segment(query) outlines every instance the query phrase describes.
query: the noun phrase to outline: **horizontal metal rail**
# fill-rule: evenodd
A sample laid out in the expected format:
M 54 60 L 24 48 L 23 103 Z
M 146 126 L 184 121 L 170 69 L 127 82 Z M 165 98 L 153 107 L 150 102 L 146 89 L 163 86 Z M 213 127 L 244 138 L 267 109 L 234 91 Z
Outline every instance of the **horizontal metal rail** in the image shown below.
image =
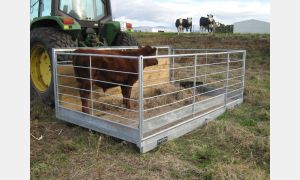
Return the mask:
M 209 63 L 196 65 L 197 67 L 202 66 L 210 66 L 214 65 L 227 64 L 227 61 L 223 61 L 225 62 L 211 63 Z M 244 61 L 239 59 L 237 60 L 232 60 L 232 58 L 229 59 L 231 59 L 229 63 L 243 62 Z M 189 65 L 192 63 L 176 63 L 179 64 L 185 64 Z M 227 57 L 226 59 L 224 58 L 221 59 L 227 60 Z
M 144 112 L 149 111 L 160 108 L 167 106 L 171 106 L 170 105 L 178 103 L 186 100 L 189 99 L 193 98 L 193 96 L 191 96 L 186 98 L 185 98 L 174 102 L 159 106 L 151 108 L 145 109 Z
M 238 84 L 242 84 L 244 82 L 240 82 L 233 84 L 228 86 L 228 87 L 232 87 L 238 85 Z
M 222 52 L 206 53 L 199 53 L 183 54 L 167 55 L 150 56 L 145 56 L 144 59 L 162 58 L 179 57 L 189 57 L 200 56 L 213 55 L 217 55 L 234 54 L 246 52 L 243 50 L 237 50 L 235 51 L 226 52 Z
M 194 88 L 195 87 L 190 87 L 192 88 L 185 88 L 181 90 L 176 91 L 168 93 L 166 93 L 158 95 L 145 98 L 143 99 L 146 100 L 147 100 L 159 97 L 168 95 L 178 93 L 184 91 L 190 90 Z
M 67 64 L 73 63 L 73 61 L 59 61 L 58 60 L 57 65 L 60 66 L 66 63 Z
M 83 53 L 76 53 L 70 52 L 72 53 L 64 52 L 57 52 L 57 55 L 67 55 L 71 56 L 69 55 L 76 56 L 86 56 L 91 57 L 89 56 L 94 57 L 101 57 L 116 58 L 129 59 L 133 60 L 137 60 L 138 56 L 129 56 L 115 55 L 103 54 L 99 54 Z
M 58 55 L 65 55 L 82 56 L 86 56 L 103 57 L 115 58 L 132 59 L 136 59 L 140 56 L 129 56 L 117 55 L 103 54 L 85 53 L 77 53 L 71 52 L 69 51 L 74 51 L 79 49 L 83 49 L 87 50 L 92 48 L 79 48 L 73 49 L 75 48 L 69 48 L 71 49 L 60 50 L 54 49 L 55 53 Z M 130 47 L 126 48 L 124 45 L 124 47 L 106 48 L 99 48 L 95 50 L 126 50 L 133 49 L 137 49 L 140 47 Z M 167 49 L 171 47 L 163 46 L 164 47 L 157 46 L 159 47 L 153 46 L 156 47 L 158 49 Z
M 136 46 L 114 46 L 110 47 L 94 47 L 91 49 L 95 50 L 126 50 L 137 49 L 140 47 Z M 90 49 L 92 48 L 90 47 L 78 47 L 74 48 L 58 48 L 60 49 L 54 48 L 54 50 L 56 53 L 61 52 L 70 51 L 74 51 L 78 49 Z M 166 45 L 163 45 L 159 46 L 151 46 L 159 49 L 166 49 L 171 48 L 170 46 Z
M 126 99 L 128 100 L 137 102 L 139 100 L 128 98 L 127 98 L 120 96 L 111 94 L 105 93 L 95 91 L 91 91 L 94 93 L 107 96 L 107 97 L 111 96 L 113 97 Z M 63 85 L 59 85 L 58 83 L 58 86 L 65 88 L 73 89 L 78 90 L 86 91 L 87 92 L 91 92 L 90 90 L 82 89 L 74 87 Z
M 127 124 L 122 123 L 118 122 L 108 119 L 101 117 L 102 118 L 95 116 L 94 116 L 90 114 L 84 113 L 80 111 L 76 111 L 77 113 L 84 114 L 86 116 L 94 117 L 99 119 L 105 121 L 115 124 L 122 126 L 124 126 L 130 129 L 134 130 L 138 130 L 138 128 L 136 128 Z M 62 106 L 58 105 L 59 108 L 70 110 L 70 109 L 67 108 Z
M 93 108 L 93 109 L 89 107 L 80 105 L 73 103 L 63 101 L 59 100 L 57 101 L 60 103 L 65 103 L 71 105 L 77 106 L 78 107 L 82 107 L 95 111 L 110 115 L 120 118 L 128 120 L 133 122 L 137 122 L 136 120 L 130 119 L 122 116 L 116 115 L 116 114 L 103 111 L 102 111 L 98 109 Z M 98 116 L 93 115 L 96 117 Z
M 91 67 L 93 68 L 82 66 L 78 66 L 68 65 L 62 64 L 64 65 L 59 65 L 57 66 L 70 67 L 77 68 L 90 69 L 102 71 L 113 72 L 117 73 L 132 74 L 137 75 L 138 73 L 133 72 L 119 71 L 107 69 L 95 68 Z
M 145 98 L 143 99 L 146 100 L 153 99 L 159 97 L 168 95 L 177 93 L 188 90 L 194 89 L 194 87 L 190 87 L 192 88 L 187 88 L 180 90 L 169 93 L 166 93 L 158 95 Z M 202 93 L 195 95 L 196 96 L 202 95 L 205 94 L 219 90 L 225 88 L 225 85 L 224 87 L 216 89 Z M 196 87 L 197 89 L 197 86 Z
M 156 109 L 167 106 L 183 101 L 187 99 L 193 98 L 193 96 L 191 96 L 186 98 L 185 98 L 181 100 L 170 103 L 155 107 L 146 109 L 145 111 L 149 111 L 155 109 Z M 195 97 L 202 96 L 202 95 L 217 91 L 222 89 L 226 88 L 225 86 L 220 88 L 219 88 L 209 91 L 195 95 Z M 201 101 L 196 101 L 199 102 L 203 102 Z M 224 94 L 223 92 L 222 94 Z
M 184 66 L 180 67 L 174 68 L 169 67 L 171 68 L 166 68 L 154 70 L 149 70 L 143 72 L 145 73 L 149 73 L 153 72 L 166 71 L 172 70 L 183 69 L 192 68 L 195 66 Z
M 226 94 L 228 94 L 238 91 L 242 90 L 243 88 L 244 87 L 237 89 L 231 91 Z
M 174 109 L 170 111 L 160 114 L 156 116 L 151 117 L 144 120 L 145 121 L 149 121 L 153 119 L 157 118 L 161 116 L 163 116 L 170 113 L 183 109 L 194 105 L 192 104 L 188 104 L 190 105 L 183 106 L 179 108 Z M 220 96 L 224 95 L 224 92 L 223 94 L 217 95 L 213 97 L 202 100 L 197 102 L 198 103 L 199 103 L 211 100 Z
M 166 84 L 173 83 L 178 81 L 189 80 L 187 79 L 192 79 L 195 77 L 190 77 L 192 78 L 187 78 L 176 80 L 166 82 L 154 84 L 148 85 L 143 87 L 146 88 L 154 86 Z M 236 77 L 230 78 L 227 80 L 230 80 L 243 77 L 244 76 L 238 76 Z M 225 81 L 228 79 L 225 79 L 218 81 L 212 83 L 216 83 L 220 82 Z M 204 84 L 197 86 L 196 87 L 206 86 L 204 85 L 212 84 L 210 83 L 206 83 L 208 84 Z
M 227 49 L 201 49 L 193 48 L 189 49 L 181 48 L 175 48 L 172 50 L 177 51 L 222 51 L 226 52 L 229 50 Z
M 143 72 L 145 73 L 149 73 L 154 72 L 165 71 L 174 70 L 183 69 L 192 68 L 195 66 L 193 65 L 189 66 L 184 66 L 172 68 L 165 68 L 154 70 L 149 70 Z M 228 62 L 221 62 L 223 63 L 218 63 L 204 64 L 196 65 L 197 67 L 210 66 L 218 65 L 222 64 L 226 64 Z M 176 63 L 179 64 L 184 64 L 182 63 Z
M 236 98 L 236 97 L 241 96 L 242 96 L 243 93 L 239 93 L 233 96 L 227 98 L 229 99 Z
M 161 85 L 165 84 L 174 83 L 180 81 L 189 80 L 187 79 L 192 79 L 195 77 L 192 77 L 188 78 L 184 78 L 182 79 L 169 81 L 155 84 L 152 84 L 144 86 L 144 88 L 148 88 L 149 87 Z
M 195 98 L 197 96 L 201 96 L 205 94 L 207 94 L 213 92 L 218 91 L 227 87 L 224 86 L 222 87 L 208 91 L 198 94 L 195 95 Z
M 194 66 L 192 65 L 190 66 L 186 66 L 171 68 L 166 68 L 151 70 L 147 70 L 143 72 L 145 73 L 150 73 L 155 72 L 166 71 L 173 70 L 184 69 L 193 68 Z M 198 67 L 211 66 L 223 64 L 227 64 L 227 62 L 222 62 L 220 63 L 215 63 L 205 64 L 195 65 Z M 241 62 L 239 61 L 230 61 L 233 62 Z M 184 64 L 182 63 L 177 63 L 180 64 Z
M 59 93 L 57 94 L 71 97 L 79 99 L 83 99 L 97 103 L 107 105 L 113 107 L 118 108 L 129 111 L 134 112 L 138 112 L 138 111 L 122 107 L 116 105 L 110 104 L 103 102 L 98 101 L 96 100 L 92 100 L 88 98 L 83 98 L 79 96 L 76 96 L 68 94 L 63 93 Z
M 131 87 L 133 88 L 134 86 L 127 85 L 123 84 L 116 83 L 104 81 L 92 79 L 79 77 L 75 76 L 71 76 L 67 75 L 57 74 L 57 76 L 69 78 L 73 78 L 78 79 L 87 80 L 91 81 L 90 80 L 92 81 L 104 83 L 111 84 L 119 86 Z
M 219 74 L 226 73 L 228 72 L 226 71 L 221 71 L 219 72 L 206 74 L 200 75 L 195 77 L 200 77 L 214 75 Z M 235 68 L 237 69 L 232 69 L 228 71 L 229 72 L 240 70 L 244 69 L 242 68 Z

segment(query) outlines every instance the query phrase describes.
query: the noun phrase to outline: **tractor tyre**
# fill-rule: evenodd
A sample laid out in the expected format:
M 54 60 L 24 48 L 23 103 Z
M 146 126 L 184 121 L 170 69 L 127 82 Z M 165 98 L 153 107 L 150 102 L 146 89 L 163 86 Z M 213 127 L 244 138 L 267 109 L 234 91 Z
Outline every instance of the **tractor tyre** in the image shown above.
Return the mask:
M 127 33 L 120 31 L 117 36 L 115 40 L 112 45 L 115 46 L 139 46 L 139 45 L 137 41 L 134 37 Z
M 36 98 L 41 99 L 43 103 L 52 106 L 54 105 L 54 90 L 52 68 L 52 48 L 76 47 L 77 45 L 76 41 L 73 41 L 70 35 L 56 28 L 50 27 L 42 27 L 31 30 L 30 35 L 30 96 L 31 100 Z M 70 57 L 58 57 L 58 61 L 70 59 Z

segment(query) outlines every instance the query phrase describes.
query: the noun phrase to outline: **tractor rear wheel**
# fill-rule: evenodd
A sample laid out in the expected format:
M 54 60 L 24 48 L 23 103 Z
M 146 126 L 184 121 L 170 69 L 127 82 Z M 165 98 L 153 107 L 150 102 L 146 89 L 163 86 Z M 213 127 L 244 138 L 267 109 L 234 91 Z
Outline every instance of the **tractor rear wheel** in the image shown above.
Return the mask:
M 124 32 L 120 31 L 117 36 L 113 44 L 111 45 L 116 46 L 137 46 L 139 45 L 135 38 L 129 34 Z
M 45 104 L 50 105 L 54 105 L 54 91 L 52 73 L 52 48 L 74 47 L 77 45 L 75 41 L 73 41 L 70 35 L 58 29 L 50 27 L 42 27 L 31 30 L 30 35 L 30 84 L 31 88 L 30 91 L 31 99 L 38 98 L 42 100 Z

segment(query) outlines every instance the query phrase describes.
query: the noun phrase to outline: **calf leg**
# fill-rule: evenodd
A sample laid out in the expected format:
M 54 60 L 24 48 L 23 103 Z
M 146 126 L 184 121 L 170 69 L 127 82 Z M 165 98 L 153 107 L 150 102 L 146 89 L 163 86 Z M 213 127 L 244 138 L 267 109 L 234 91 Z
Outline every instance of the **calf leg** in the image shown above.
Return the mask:
M 123 104 L 124 104 L 126 108 L 130 109 L 131 108 L 130 106 L 130 102 L 129 98 L 130 99 L 132 87 L 128 87 L 122 86 L 121 87 L 123 98 Z
M 82 104 L 82 112 L 89 114 L 89 107 L 87 98 L 88 100 L 90 95 L 91 94 L 89 90 L 90 90 L 90 84 L 89 82 L 87 83 L 82 83 L 82 85 L 78 87 L 80 88 L 80 93 L 79 91 L 80 95 Z

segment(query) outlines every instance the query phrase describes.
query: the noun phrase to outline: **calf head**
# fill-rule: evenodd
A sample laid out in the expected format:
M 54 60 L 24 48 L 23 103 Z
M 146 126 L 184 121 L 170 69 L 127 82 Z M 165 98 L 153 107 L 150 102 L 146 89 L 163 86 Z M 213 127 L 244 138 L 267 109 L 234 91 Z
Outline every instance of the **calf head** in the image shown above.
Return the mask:
M 187 19 L 189 24 L 193 23 L 192 22 L 192 17 L 188 18 Z
M 183 19 L 181 18 L 179 18 L 180 25 L 181 24 L 183 23 Z
M 147 45 L 148 46 L 146 46 L 142 48 L 141 47 L 142 55 L 145 56 L 152 56 L 156 55 L 156 50 L 158 49 L 154 47 L 153 49 L 152 47 Z M 149 59 L 145 59 L 144 62 L 144 67 L 157 65 L 158 64 L 158 60 L 156 58 L 153 58 Z
M 211 22 L 210 20 L 209 28 L 216 28 L 217 26 L 215 21 L 214 18 Z
M 213 16 L 212 14 L 208 14 L 207 16 L 210 22 L 212 23 L 214 21 Z

